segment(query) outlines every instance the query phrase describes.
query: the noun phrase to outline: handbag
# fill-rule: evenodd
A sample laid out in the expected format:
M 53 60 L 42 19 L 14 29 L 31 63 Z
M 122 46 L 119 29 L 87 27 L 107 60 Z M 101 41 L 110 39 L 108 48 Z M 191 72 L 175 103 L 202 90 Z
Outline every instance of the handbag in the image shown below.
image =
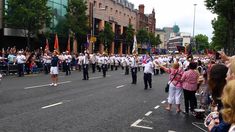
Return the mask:
M 178 72 L 178 69 L 174 76 L 171 80 L 172 81 L 168 82 L 165 88 L 165 92 L 168 93 L 169 91 L 169 84 L 173 81 L 176 76 Z

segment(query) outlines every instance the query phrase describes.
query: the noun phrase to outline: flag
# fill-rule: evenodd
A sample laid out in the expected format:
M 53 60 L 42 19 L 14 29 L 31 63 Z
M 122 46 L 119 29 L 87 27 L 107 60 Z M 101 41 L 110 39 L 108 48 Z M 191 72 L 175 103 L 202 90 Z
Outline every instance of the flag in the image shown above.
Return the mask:
M 67 50 L 70 54 L 71 51 L 70 46 L 70 36 L 69 34 L 67 46 Z
M 46 40 L 45 51 L 48 51 L 49 49 L 49 43 L 47 38 Z
M 54 49 L 55 50 L 59 52 L 59 43 L 57 33 L 55 36 Z
M 73 43 L 73 53 L 76 54 L 78 53 L 77 48 L 77 40 L 78 39 L 74 38 Z
M 133 46 L 132 55 L 134 53 L 138 54 L 138 50 L 137 43 L 136 35 L 134 35 L 134 41 Z
M 87 35 L 87 42 L 85 44 L 85 48 L 88 49 L 90 43 L 89 39 L 89 35 Z

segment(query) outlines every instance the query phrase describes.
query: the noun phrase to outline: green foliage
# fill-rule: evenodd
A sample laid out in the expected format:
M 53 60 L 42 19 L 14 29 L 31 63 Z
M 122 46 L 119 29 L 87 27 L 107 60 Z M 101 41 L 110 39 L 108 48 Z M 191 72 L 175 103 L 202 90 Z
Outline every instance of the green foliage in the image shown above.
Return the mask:
M 214 35 L 212 39 L 211 48 L 217 50 L 221 50 L 219 49 L 224 48 L 226 52 L 228 47 L 226 45 L 228 44 L 227 40 L 228 26 L 227 28 L 228 23 L 224 17 L 220 16 L 218 16 L 216 20 L 215 18 L 212 22 L 212 25 L 214 30 L 213 33 Z
M 129 24 L 126 31 L 124 35 L 125 35 L 127 45 L 130 46 L 132 44 L 133 44 L 134 39 L 133 41 L 134 37 L 134 30 L 132 25 L 130 24 Z
M 31 35 L 35 34 L 46 25 L 49 25 L 52 17 L 52 12 L 51 8 L 47 6 L 47 4 L 48 0 L 8 0 L 8 9 L 5 10 L 5 16 L 7 26 L 10 27 L 20 29 L 24 29 L 28 31 L 27 38 L 28 42 L 28 47 L 30 47 L 29 42 L 30 39 L 29 39 Z
M 196 46 L 197 44 L 197 50 L 200 51 L 210 48 L 209 47 L 208 37 L 207 36 L 202 34 L 199 34 L 195 36 Z
M 137 33 L 137 40 L 140 44 L 141 42 L 141 45 L 148 42 L 149 39 L 147 30 L 145 29 L 140 29 Z
M 149 33 L 149 38 L 151 46 L 156 48 L 156 46 L 160 44 L 161 43 L 162 43 L 160 39 L 160 37 L 158 34 L 156 37 L 154 33 Z
M 110 46 L 112 43 L 114 39 L 114 31 L 113 33 L 112 28 L 110 24 L 108 23 L 106 23 L 104 28 L 105 29 L 100 32 L 98 37 L 100 41 L 104 44 L 105 51 L 110 48 Z
M 219 17 L 224 18 L 224 22 L 228 24 L 225 26 L 225 30 L 227 27 L 226 35 L 224 36 L 226 39 L 227 40 L 226 43 L 221 44 L 224 45 L 221 47 L 225 47 L 227 48 L 226 53 L 230 55 L 233 54 L 234 54 L 234 42 L 235 36 L 234 32 L 235 26 L 235 1 L 233 0 L 205 0 L 205 3 L 208 9 L 212 11 L 214 13 L 218 14 L 218 20 L 220 19 Z M 213 42 L 213 43 L 216 47 L 220 47 L 221 46 L 216 44 L 219 44 L 217 42 Z M 219 38 L 221 37 L 217 38 L 219 36 L 213 36 L 215 37 L 214 40 L 218 40 L 221 39 Z M 217 27 L 219 26 L 217 25 L 216 25 Z M 216 30 L 218 29 L 214 29 Z M 218 31 L 214 31 L 216 32 Z
M 66 28 L 64 29 L 71 30 L 73 32 L 78 33 L 80 35 L 86 35 L 88 30 L 88 18 L 86 14 L 87 6 L 86 0 L 69 0 L 68 8 L 67 9 L 66 20 L 65 24 Z

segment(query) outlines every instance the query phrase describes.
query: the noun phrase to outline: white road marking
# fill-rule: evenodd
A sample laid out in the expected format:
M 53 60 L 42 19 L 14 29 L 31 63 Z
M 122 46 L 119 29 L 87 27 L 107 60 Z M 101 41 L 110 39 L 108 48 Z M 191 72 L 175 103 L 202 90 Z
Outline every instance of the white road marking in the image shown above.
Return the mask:
M 175 132 L 177 131 L 169 130 L 167 131 L 170 132 Z
M 160 102 L 163 104 L 166 103 L 165 99 L 164 101 Z
M 48 108 L 59 105 L 63 104 L 63 102 L 59 102 L 59 103 L 52 104 L 47 106 L 42 107 L 41 109 L 45 109 Z
M 130 126 L 133 127 L 134 127 L 138 125 L 142 120 L 143 119 L 139 119 Z
M 44 85 L 40 85 L 27 87 L 23 88 L 25 89 L 28 90 L 26 89 L 31 89 L 43 87 L 50 86 L 50 84 L 46 84 Z M 73 81 L 67 81 L 63 82 L 59 82 L 58 84 L 62 84 L 71 83 Z
M 161 106 L 157 105 L 157 106 L 153 108 L 156 109 L 157 109 Z
M 148 116 L 152 114 L 152 111 L 150 111 L 146 113 L 145 116 Z
M 100 79 L 101 78 L 105 78 L 102 76 L 96 76 L 98 77 L 93 77 L 89 78 L 89 80 Z M 112 75 L 106 75 L 106 77 L 110 77 Z
M 121 85 L 119 86 L 115 87 L 118 89 L 124 87 L 126 85 Z
M 142 126 L 137 125 L 143 120 L 141 119 L 139 119 L 130 126 L 132 127 L 140 128 L 147 129 L 154 129 L 152 127 Z

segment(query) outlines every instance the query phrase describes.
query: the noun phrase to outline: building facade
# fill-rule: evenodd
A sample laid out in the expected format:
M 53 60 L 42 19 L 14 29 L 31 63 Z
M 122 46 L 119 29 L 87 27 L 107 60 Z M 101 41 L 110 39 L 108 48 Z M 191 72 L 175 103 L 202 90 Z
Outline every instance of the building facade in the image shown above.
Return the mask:
M 191 41 L 191 37 L 190 33 L 182 33 L 184 32 L 176 34 L 171 34 L 171 38 L 169 40 L 167 44 L 167 48 L 169 51 L 170 52 L 178 52 L 178 49 L 181 47 L 185 47 L 188 43 L 189 45 Z
M 26 47 L 26 40 L 25 38 L 27 31 L 26 31 L 22 29 L 16 29 L 11 27 L 5 22 L 3 18 L 4 13 L 5 12 L 3 11 L 8 9 L 7 1 L 9 0 L 0 0 L 0 41 L 2 42 L 0 46 L 0 47 L 4 47 L 15 46 L 18 48 L 22 48 Z M 59 19 L 60 19 L 65 16 L 66 12 L 66 8 L 68 4 L 68 0 L 49 0 L 47 4 L 48 6 L 52 8 L 53 12 L 53 18 L 51 24 L 49 28 L 51 31 L 53 33 L 57 24 L 58 24 Z M 43 46 L 44 44 L 45 43 L 41 41 L 41 43 L 36 46 Z
M 144 29 L 145 29 L 149 32 L 155 33 L 156 26 L 155 26 L 156 24 L 155 11 L 153 8 L 152 14 L 145 14 L 145 7 L 142 3 L 141 5 L 139 5 L 137 20 L 137 30 Z
M 91 30 L 91 35 L 97 37 L 99 32 L 104 28 L 105 23 L 110 23 L 112 27 L 113 32 L 115 33 L 115 37 L 114 41 L 111 46 L 111 49 L 109 49 L 110 54 L 111 53 L 117 53 L 121 54 L 124 53 L 128 53 L 130 50 L 125 42 L 124 37 L 122 36 L 126 29 L 129 24 L 133 25 L 133 28 L 136 30 L 137 11 L 134 8 L 134 4 L 131 3 L 126 0 L 87 0 L 88 8 L 87 13 L 89 17 L 89 23 Z M 91 52 L 93 50 L 97 52 L 103 53 L 104 49 L 103 44 L 102 44 L 98 42 L 91 44 L 93 45 L 88 47 Z
M 158 45 L 158 48 L 163 49 L 167 49 L 166 38 L 166 33 L 163 29 L 157 28 L 155 32 L 155 36 L 159 36 L 160 39 L 162 43 Z

